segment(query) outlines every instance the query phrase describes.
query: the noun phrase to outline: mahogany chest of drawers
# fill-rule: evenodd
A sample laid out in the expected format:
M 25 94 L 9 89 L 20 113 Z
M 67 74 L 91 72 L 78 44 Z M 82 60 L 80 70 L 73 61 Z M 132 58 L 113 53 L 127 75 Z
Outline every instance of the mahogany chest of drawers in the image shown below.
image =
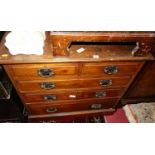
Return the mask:
M 10 56 L 4 64 L 4 67 L 16 89 L 28 112 L 29 121 L 35 122 L 36 121 L 46 121 L 59 122 L 59 119 L 71 116 L 73 117 L 102 114 L 109 114 L 115 111 L 121 100 L 141 71 L 147 61 L 153 61 L 154 58 L 152 52 L 153 49 L 151 45 L 154 41 L 154 35 L 150 36 L 150 35 L 138 33 L 122 33 L 86 32 L 46 32 L 45 52 L 43 56 L 24 56 L 20 55 L 16 56 Z

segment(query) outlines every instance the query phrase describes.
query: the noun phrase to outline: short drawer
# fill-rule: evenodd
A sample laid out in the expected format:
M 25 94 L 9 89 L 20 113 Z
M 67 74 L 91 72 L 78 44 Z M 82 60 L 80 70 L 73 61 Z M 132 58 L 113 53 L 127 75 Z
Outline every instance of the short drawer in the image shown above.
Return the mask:
M 120 76 L 118 75 L 131 75 L 137 72 L 140 67 L 143 63 L 139 62 L 106 62 L 104 63 L 84 63 L 83 66 L 81 74 L 84 75 L 96 76 L 97 75 L 112 75 L 110 76 L 115 75 L 116 77 L 116 75 Z
M 55 104 L 47 103 L 46 104 L 41 102 L 36 104 L 28 104 L 27 106 L 29 115 L 38 115 L 51 114 L 56 113 L 71 112 L 76 111 L 93 110 L 97 110 L 113 108 L 116 104 L 118 101 L 118 99 L 117 98 L 114 98 L 110 99 L 99 99 L 78 101 L 66 102 L 65 104 L 61 104 L 61 101 L 59 104 Z
M 14 77 L 14 78 L 19 79 L 32 79 L 45 78 L 49 78 L 60 77 L 65 75 L 66 76 L 76 75 L 78 70 L 78 64 L 76 63 L 54 63 L 52 64 L 29 64 L 11 65 L 10 68 L 12 69 L 12 73 Z
M 130 76 L 123 76 L 121 77 L 112 77 L 94 78 L 86 78 L 76 79 L 62 80 L 42 81 L 38 80 L 34 81 L 17 81 L 17 87 L 18 87 L 20 92 L 24 93 L 25 92 L 38 92 L 36 91 L 44 92 L 48 92 L 54 90 L 52 91 L 63 89 L 63 90 L 67 89 L 84 88 L 104 88 L 108 88 L 123 87 L 127 85 L 131 78 Z
M 78 91 L 70 91 L 50 93 L 38 93 L 26 94 L 22 94 L 23 98 L 26 103 L 37 102 L 50 102 L 54 103 L 58 102 L 62 100 L 70 100 L 83 99 L 96 98 L 96 99 L 112 97 L 117 97 L 121 96 L 122 92 L 123 92 L 124 88 L 120 88 L 116 89 L 105 89 L 107 90 L 101 89 L 94 90 Z
M 70 89 L 77 88 L 78 86 L 78 80 L 76 79 L 72 79 L 68 80 L 46 80 L 40 81 L 42 80 L 30 81 L 17 81 L 17 86 L 20 92 L 47 92 L 54 90 L 55 92 L 55 90 L 66 89 Z

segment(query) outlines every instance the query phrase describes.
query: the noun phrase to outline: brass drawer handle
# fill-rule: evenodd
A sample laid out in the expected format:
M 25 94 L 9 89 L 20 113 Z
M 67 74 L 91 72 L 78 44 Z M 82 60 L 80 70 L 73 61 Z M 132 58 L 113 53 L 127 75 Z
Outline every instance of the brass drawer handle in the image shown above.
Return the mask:
M 109 86 L 113 85 L 112 84 L 112 80 L 100 80 L 99 84 L 104 87 Z
M 96 92 L 95 95 L 96 98 L 99 98 L 106 97 L 107 93 L 106 95 L 106 92 Z
M 44 89 L 51 89 L 55 88 L 55 84 L 52 82 L 42 82 L 41 84 L 41 88 Z
M 58 111 L 57 108 L 51 107 L 53 108 L 50 108 L 46 109 L 46 112 L 49 113 L 53 113 Z
M 46 95 L 45 97 L 44 95 L 44 100 L 47 101 L 53 100 L 51 101 L 53 101 L 57 99 L 56 95 Z
M 54 75 L 55 74 L 53 70 L 51 69 L 45 68 L 40 69 L 38 71 L 38 75 L 42 77 L 50 77 Z
M 108 66 L 104 68 L 104 71 L 105 73 L 111 75 L 109 74 L 114 74 L 118 72 L 118 67 L 114 65 L 112 66 Z
M 91 107 L 91 109 L 101 109 L 102 108 L 102 104 L 92 104 Z

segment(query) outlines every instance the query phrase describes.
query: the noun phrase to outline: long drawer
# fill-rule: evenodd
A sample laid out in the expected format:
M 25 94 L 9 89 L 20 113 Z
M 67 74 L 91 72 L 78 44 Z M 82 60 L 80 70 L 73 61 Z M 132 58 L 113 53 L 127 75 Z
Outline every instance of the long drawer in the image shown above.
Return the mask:
M 99 89 L 93 90 L 95 89 L 90 90 L 80 91 L 72 90 L 74 91 L 62 91 L 50 93 L 34 93 L 22 94 L 23 98 L 26 103 L 37 102 L 50 102 L 55 103 L 62 100 L 71 100 L 84 99 L 95 98 L 93 99 L 104 98 L 113 97 L 117 97 L 121 96 L 122 92 L 123 92 L 124 88 L 118 88 L 116 89 Z
M 115 112 L 115 109 L 104 109 L 99 110 L 95 110 L 79 111 L 63 113 L 57 113 L 42 115 L 30 115 L 28 116 L 29 122 L 34 123 L 32 122 L 37 123 L 35 122 L 46 123 L 44 122 L 49 123 L 47 122 L 52 123 L 66 123 L 77 122 L 76 120 L 81 120 L 82 118 L 82 120 L 85 118 L 96 117 L 98 118 L 100 116 L 112 114 Z M 84 121 L 80 122 L 82 121 L 78 122 L 80 123 L 81 122 L 81 123 Z
M 28 81 L 16 81 L 17 87 L 18 87 L 20 92 L 24 93 L 25 92 L 49 92 L 49 90 L 54 90 L 67 89 L 84 88 L 110 88 L 121 87 L 126 86 L 129 82 L 131 78 L 130 76 L 124 76 L 120 77 L 113 77 L 89 78 L 72 79 L 66 80 L 54 80 L 50 81 L 48 80 L 40 81 L 42 80 Z
M 13 65 L 9 66 L 11 71 L 12 71 L 12 76 L 16 79 L 20 80 L 21 79 L 37 79 L 50 78 L 59 77 L 70 76 L 74 76 L 78 74 L 78 63 L 54 63 L 52 64 L 27 64 Z
M 81 75 L 84 76 L 93 76 L 104 75 L 102 76 L 108 75 L 112 75 L 110 76 L 114 75 L 116 76 L 125 75 L 134 75 L 132 74 L 136 73 L 143 63 L 139 62 L 110 62 L 112 63 L 108 62 L 104 62 L 106 63 L 84 63 L 82 68 Z
M 118 98 L 114 98 L 110 99 L 92 99 L 80 101 L 73 101 L 67 102 L 64 104 L 63 104 L 60 102 L 59 104 L 43 103 L 42 102 L 35 104 L 28 104 L 27 107 L 28 111 L 30 115 L 43 115 L 57 113 L 69 112 L 78 111 L 91 110 L 95 110 L 108 109 L 114 107 L 115 107 L 116 103 L 118 102 Z

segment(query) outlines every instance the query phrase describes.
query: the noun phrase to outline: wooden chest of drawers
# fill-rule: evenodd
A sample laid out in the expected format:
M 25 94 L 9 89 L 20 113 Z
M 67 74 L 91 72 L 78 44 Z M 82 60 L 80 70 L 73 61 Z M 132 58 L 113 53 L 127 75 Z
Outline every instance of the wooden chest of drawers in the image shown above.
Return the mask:
M 78 33 L 60 33 L 56 34 L 55 32 L 50 34 L 48 32 L 46 43 L 46 48 L 44 56 L 31 56 L 31 62 L 27 56 L 13 56 L 20 62 L 12 63 L 5 63 L 4 67 L 16 89 L 28 112 L 28 117 L 30 121 L 37 120 L 41 120 L 45 121 L 47 119 L 55 122 L 56 118 L 72 116 L 85 115 L 105 114 L 114 112 L 119 102 L 134 80 L 144 65 L 147 60 L 152 61 L 153 57 L 150 51 L 138 50 L 136 52 L 137 41 L 140 48 L 142 48 L 141 41 L 143 42 L 144 37 L 136 35 L 128 34 L 128 36 L 124 37 L 119 34 L 112 35 L 116 37 L 107 38 L 109 33 Z M 150 46 L 151 40 L 144 38 Z M 87 51 L 77 53 L 79 52 L 76 50 L 85 50 Z M 78 40 L 78 43 L 74 42 Z M 102 45 L 101 42 L 105 42 Z
M 92 63 L 62 63 L 40 64 L 26 64 L 6 65 L 5 68 L 10 76 L 27 108 L 29 114 L 29 118 L 37 117 L 39 115 L 46 116 L 44 115 L 56 116 L 71 115 L 72 113 L 76 114 L 76 112 L 86 113 L 97 112 L 103 112 L 107 110 L 113 112 L 115 108 L 121 97 L 143 65 L 143 62 L 116 62 L 112 62 Z

